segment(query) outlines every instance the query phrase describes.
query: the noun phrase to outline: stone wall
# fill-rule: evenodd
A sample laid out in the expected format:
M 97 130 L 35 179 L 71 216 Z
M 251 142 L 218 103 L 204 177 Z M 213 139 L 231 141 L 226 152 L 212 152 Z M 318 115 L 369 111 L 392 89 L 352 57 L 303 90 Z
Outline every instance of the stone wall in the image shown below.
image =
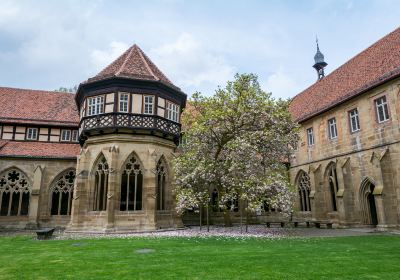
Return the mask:
M 329 220 L 340 226 L 357 225 L 366 225 L 364 216 L 370 209 L 371 205 L 364 205 L 363 196 L 368 195 L 364 191 L 366 183 L 374 186 L 373 195 L 378 221 L 378 227 L 385 227 L 398 226 L 400 222 L 400 190 L 399 185 L 400 179 L 398 169 L 400 165 L 400 133 L 399 128 L 400 106 L 399 100 L 400 86 L 400 80 L 396 79 L 367 92 L 324 113 L 302 123 L 300 133 L 301 139 L 297 150 L 291 161 L 290 177 L 292 183 L 297 184 L 298 175 L 301 170 L 305 171 L 310 177 L 311 184 L 311 215 L 314 220 Z M 390 120 L 382 123 L 377 123 L 374 99 L 385 95 L 389 105 Z M 337 211 L 333 211 L 329 180 L 327 172 L 327 167 L 333 164 L 336 168 L 338 184 L 338 189 L 335 193 L 336 199 Z M 361 131 L 350 133 L 348 112 L 354 108 L 358 109 Z M 327 128 L 328 119 L 336 117 L 338 133 L 337 139 L 329 140 Z M 314 146 L 308 146 L 306 130 L 313 126 L 315 141 Z M 310 214 L 298 211 L 297 216 L 310 215 Z M 299 197 L 296 201 L 296 209 L 300 210 Z
M 29 185 L 31 189 L 29 205 L 29 211 L 27 216 L 0 216 L 0 228 L 33 228 L 51 226 L 65 227 L 68 223 L 70 219 L 70 216 L 53 216 L 50 214 L 51 198 L 49 190 L 55 178 L 63 172 L 67 170 L 76 168 L 76 161 L 72 160 L 31 159 L 27 158 L 2 158 L 0 161 L 0 174 L 7 171 L 7 170 L 16 169 L 22 172 L 26 175 Z

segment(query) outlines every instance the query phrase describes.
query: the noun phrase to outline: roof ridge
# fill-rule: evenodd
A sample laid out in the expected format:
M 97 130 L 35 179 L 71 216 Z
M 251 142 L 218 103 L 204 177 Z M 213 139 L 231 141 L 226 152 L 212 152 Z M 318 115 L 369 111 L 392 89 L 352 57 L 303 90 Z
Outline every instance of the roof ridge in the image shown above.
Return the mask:
M 134 48 L 135 46 L 138 50 L 139 54 L 141 58 L 144 63 L 145 66 L 152 76 L 158 81 L 161 79 L 155 75 L 153 71 L 152 72 L 150 65 L 149 67 L 148 63 L 143 54 L 143 52 L 135 43 Z
M 122 71 L 122 70 L 125 66 L 127 63 L 129 58 L 132 54 L 134 46 L 132 46 L 131 48 L 130 46 L 129 52 L 125 58 L 124 62 L 122 64 L 119 69 L 115 74 L 115 76 L 119 75 Z
M 24 88 L 10 87 L 6 87 L 0 86 L 0 90 L 3 89 L 15 90 L 24 91 L 34 91 L 39 93 L 39 92 L 43 93 L 56 94 L 69 94 L 73 95 L 76 93 L 70 92 L 55 91 L 47 90 L 36 89 Z

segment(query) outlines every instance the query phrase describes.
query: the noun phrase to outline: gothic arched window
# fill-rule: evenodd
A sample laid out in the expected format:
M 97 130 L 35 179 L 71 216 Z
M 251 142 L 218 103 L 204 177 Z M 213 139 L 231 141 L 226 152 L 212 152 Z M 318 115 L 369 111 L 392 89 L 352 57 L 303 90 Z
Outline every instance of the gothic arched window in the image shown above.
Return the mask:
M 102 157 L 98 160 L 94 171 L 95 173 L 94 199 L 94 203 L 93 210 L 96 211 L 104 211 L 106 210 L 107 202 L 108 180 L 109 170 L 109 166 L 103 154 Z
M 165 191 L 166 185 L 166 168 L 163 161 L 160 159 L 157 165 L 156 171 L 157 177 L 157 210 L 166 210 L 166 189 Z
M 311 211 L 310 196 L 309 198 L 311 188 L 310 185 L 310 178 L 306 172 L 302 171 L 299 177 L 298 182 L 298 186 L 300 210 L 303 211 Z
M 328 168 L 328 177 L 329 189 L 331 198 L 332 208 L 333 211 L 337 211 L 336 196 L 338 189 L 338 182 L 336 168 L 335 164 L 331 164 Z
M 4 172 L 0 175 L 0 216 L 11 216 L 28 215 L 30 194 L 31 188 L 24 173 L 17 169 L 11 169 L 10 171 Z
M 71 204 L 73 193 L 74 181 L 77 173 L 73 170 L 69 170 L 60 175 L 53 184 L 50 189 L 51 199 L 51 215 L 71 215 Z
M 143 173 L 139 162 L 134 155 L 131 155 L 128 160 L 124 167 L 121 180 L 121 186 L 120 207 L 120 211 L 129 211 L 142 210 L 142 203 L 143 181 Z

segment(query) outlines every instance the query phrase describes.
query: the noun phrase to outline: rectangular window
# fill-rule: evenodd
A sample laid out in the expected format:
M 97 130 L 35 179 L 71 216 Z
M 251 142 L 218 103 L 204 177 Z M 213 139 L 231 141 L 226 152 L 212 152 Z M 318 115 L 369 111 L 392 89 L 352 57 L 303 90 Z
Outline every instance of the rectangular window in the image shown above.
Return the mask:
M 381 123 L 386 121 L 389 120 L 389 113 L 388 106 L 386 98 L 386 96 L 383 96 L 375 100 L 375 104 L 377 117 L 378 123 Z
M 37 140 L 38 133 L 38 129 L 36 128 L 28 128 L 27 131 L 26 139 L 29 140 Z
M 349 116 L 350 130 L 352 133 L 360 130 L 360 125 L 359 120 L 358 109 L 354 109 L 350 111 L 349 112 Z
M 123 112 L 128 113 L 129 111 L 129 106 L 128 108 L 129 100 L 129 94 L 127 93 L 120 93 L 119 96 L 119 112 Z
M 72 140 L 73 142 L 77 142 L 78 140 L 78 130 L 72 130 Z
M 329 139 L 333 139 L 337 138 L 337 132 L 336 119 L 334 118 L 332 118 L 328 120 L 328 131 Z
M 307 134 L 308 146 L 313 146 L 314 144 L 314 140 L 313 129 L 312 127 L 307 129 Z
M 102 114 L 104 111 L 104 97 L 102 96 L 96 96 L 98 97 L 94 97 L 88 98 L 88 116 L 96 115 L 98 114 Z
M 179 106 L 173 103 L 169 102 L 167 104 L 167 119 L 174 121 L 174 122 L 178 122 L 179 110 Z
M 154 100 L 154 96 L 144 96 L 144 114 L 153 114 Z
M 62 130 L 61 133 L 61 141 L 70 141 L 71 139 L 71 130 Z

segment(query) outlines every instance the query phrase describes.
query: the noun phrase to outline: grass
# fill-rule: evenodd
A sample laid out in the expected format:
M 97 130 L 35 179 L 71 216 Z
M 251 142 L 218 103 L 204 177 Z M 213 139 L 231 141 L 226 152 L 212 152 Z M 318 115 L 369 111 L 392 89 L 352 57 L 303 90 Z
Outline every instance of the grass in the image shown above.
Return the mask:
M 248 238 L 244 239 L 226 238 L 149 238 L 58 240 L 38 241 L 26 236 L 0 237 L 0 279 L 174 279 L 387 279 L 400 279 L 400 237 L 387 235 L 327 238 L 289 239 L 264 239 Z M 156 250 L 146 254 L 135 252 L 143 248 Z

